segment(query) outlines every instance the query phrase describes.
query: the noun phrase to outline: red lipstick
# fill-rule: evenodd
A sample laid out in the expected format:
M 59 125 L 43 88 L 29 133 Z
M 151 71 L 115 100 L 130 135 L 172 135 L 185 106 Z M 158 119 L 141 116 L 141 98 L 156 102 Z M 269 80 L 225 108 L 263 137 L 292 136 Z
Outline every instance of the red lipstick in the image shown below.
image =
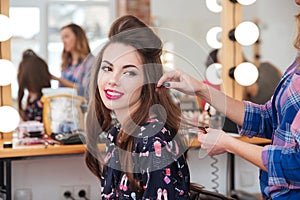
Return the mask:
M 110 100 L 116 100 L 120 98 L 125 94 L 120 92 L 119 92 L 115 90 L 107 89 L 105 91 L 106 98 Z

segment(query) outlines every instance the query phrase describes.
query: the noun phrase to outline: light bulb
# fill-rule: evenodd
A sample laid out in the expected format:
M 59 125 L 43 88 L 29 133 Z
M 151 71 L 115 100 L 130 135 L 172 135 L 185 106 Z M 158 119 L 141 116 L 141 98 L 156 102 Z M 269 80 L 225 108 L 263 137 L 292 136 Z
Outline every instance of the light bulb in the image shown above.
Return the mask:
M 18 111 L 12 107 L 10 106 L 1 106 L 0 109 L 0 122 L 1 120 L 0 127 L 0 132 L 10 132 L 16 129 L 20 121 L 20 117 Z
M 259 29 L 256 24 L 250 21 L 246 21 L 241 23 L 235 28 L 234 34 L 236 41 L 242 45 L 247 46 L 254 44 L 258 39 L 259 35 Z
M 168 52 L 164 54 L 164 60 L 168 62 L 175 60 L 174 59 L 174 55 L 171 53 Z
M 207 69 L 206 70 L 206 78 L 211 84 L 216 85 L 220 85 L 222 82 L 222 65 L 219 63 L 214 63 L 210 65 L 209 65 Z
M 206 36 L 206 40 L 209 46 L 210 46 L 215 49 L 220 49 L 222 46 L 222 44 L 220 40 L 220 33 L 222 32 L 222 28 L 217 26 L 212 28 L 207 32 Z
M 247 5 L 245 6 L 249 5 L 253 4 L 253 3 L 257 1 L 255 0 L 237 0 L 237 2 L 243 5 Z
M 218 2 L 218 0 L 206 0 L 206 5 L 207 7 L 211 12 L 218 13 L 222 11 L 222 7 Z
M 6 16 L 2 14 L 0 14 L 0 42 L 2 42 L 8 40 L 12 35 L 12 30 L 11 23 L 10 19 Z
M 10 84 L 16 79 L 16 75 L 17 73 L 15 68 L 11 61 L 4 59 L 0 59 L 0 86 L 5 86 Z
M 240 85 L 245 86 L 249 86 L 256 82 L 257 79 L 259 74 L 258 75 L 258 70 L 256 66 L 253 64 L 249 62 L 243 62 L 236 67 L 234 71 L 234 77 L 235 79 Z

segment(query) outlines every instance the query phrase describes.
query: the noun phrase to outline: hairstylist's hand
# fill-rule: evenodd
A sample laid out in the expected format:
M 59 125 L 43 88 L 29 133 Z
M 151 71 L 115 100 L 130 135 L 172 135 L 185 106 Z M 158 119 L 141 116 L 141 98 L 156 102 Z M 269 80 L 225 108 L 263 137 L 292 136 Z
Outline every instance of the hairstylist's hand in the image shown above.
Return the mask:
M 225 144 L 226 144 L 227 137 L 231 137 L 228 135 L 223 131 L 222 130 L 209 128 L 208 130 L 207 128 L 207 133 L 205 134 L 202 132 L 198 133 L 198 140 L 201 144 L 201 149 L 203 149 L 211 156 L 221 154 L 226 152 Z
M 56 80 L 59 81 L 59 78 L 51 74 L 50 77 L 52 80 Z
M 191 76 L 182 71 L 178 70 L 173 70 L 175 71 L 168 72 L 163 75 L 158 82 L 157 87 L 158 88 L 160 88 L 162 86 L 169 88 L 175 89 L 189 95 L 196 95 L 196 92 L 200 90 L 205 87 L 202 83 Z

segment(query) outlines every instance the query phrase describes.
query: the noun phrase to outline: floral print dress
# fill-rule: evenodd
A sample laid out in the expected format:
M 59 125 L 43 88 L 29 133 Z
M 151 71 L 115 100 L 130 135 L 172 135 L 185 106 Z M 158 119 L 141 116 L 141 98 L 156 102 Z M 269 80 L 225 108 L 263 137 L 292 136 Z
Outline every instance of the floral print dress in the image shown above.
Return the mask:
M 165 200 L 189 199 L 190 176 L 188 166 L 184 156 L 180 152 L 181 145 L 172 135 L 172 130 L 156 119 L 150 119 L 145 125 L 140 127 L 133 144 L 133 149 L 131 153 L 133 162 L 134 178 L 141 187 L 143 191 L 142 194 L 134 191 L 131 186 L 126 173 L 121 170 L 120 159 L 119 161 L 120 150 L 117 146 L 116 139 L 120 129 L 115 125 L 108 133 L 107 148 L 106 155 L 104 159 L 106 163 L 101 179 L 102 199 L 121 199 L 136 200 L 134 199 Z
M 29 121 L 31 120 L 38 121 L 42 122 L 43 104 L 39 95 L 34 101 L 30 102 L 27 103 L 25 110 L 25 121 Z

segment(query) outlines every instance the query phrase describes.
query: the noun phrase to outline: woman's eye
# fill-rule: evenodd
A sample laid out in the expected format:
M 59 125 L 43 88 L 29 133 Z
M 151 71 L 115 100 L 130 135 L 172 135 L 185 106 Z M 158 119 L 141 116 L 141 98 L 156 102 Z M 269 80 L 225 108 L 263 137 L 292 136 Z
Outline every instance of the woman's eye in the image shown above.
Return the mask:
M 102 65 L 101 70 L 106 71 L 111 71 L 111 67 L 107 66 L 103 66 Z
M 130 76 L 135 76 L 136 74 L 136 73 L 132 71 L 128 71 L 123 74 Z

